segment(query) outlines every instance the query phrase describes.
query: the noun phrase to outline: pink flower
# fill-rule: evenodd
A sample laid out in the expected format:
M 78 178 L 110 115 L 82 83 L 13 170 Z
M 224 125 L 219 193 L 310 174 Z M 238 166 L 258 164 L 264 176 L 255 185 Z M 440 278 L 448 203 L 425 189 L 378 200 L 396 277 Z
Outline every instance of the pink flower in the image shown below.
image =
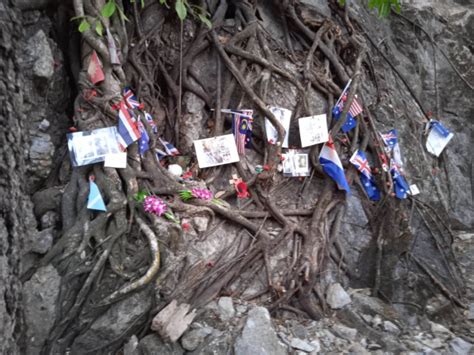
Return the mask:
M 143 205 L 145 212 L 152 213 L 158 216 L 160 216 L 164 214 L 167 210 L 167 205 L 159 198 L 155 196 L 148 196 L 144 199 Z
M 189 231 L 190 229 L 190 224 L 186 223 L 182 223 L 182 225 L 181 225 L 183 230 L 185 231 Z
M 212 192 L 206 189 L 193 188 L 191 191 L 192 196 L 198 199 L 205 200 L 212 200 L 213 196 Z

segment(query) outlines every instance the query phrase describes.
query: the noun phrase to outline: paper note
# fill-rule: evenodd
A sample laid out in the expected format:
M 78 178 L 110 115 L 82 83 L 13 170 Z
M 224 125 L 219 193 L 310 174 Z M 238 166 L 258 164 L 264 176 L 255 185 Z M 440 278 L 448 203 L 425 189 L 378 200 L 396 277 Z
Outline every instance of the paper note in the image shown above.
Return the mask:
M 417 186 L 418 185 L 412 184 L 414 185 L 410 185 L 410 194 L 413 196 L 417 195 L 421 192 L 420 191 Z
M 442 152 L 446 146 L 453 137 L 455 135 L 452 133 L 448 133 L 450 134 L 446 137 L 441 134 L 435 129 L 432 128 L 428 136 L 426 144 L 426 149 L 427 147 L 428 152 L 438 157 Z
M 126 168 L 127 164 L 127 153 L 125 152 L 120 152 L 122 153 L 118 153 L 108 154 L 105 156 L 104 167 L 119 168 Z
M 328 141 L 328 137 L 327 118 L 326 114 L 322 114 L 313 116 L 305 117 L 299 119 L 299 127 L 301 142 L 302 147 L 306 147 L 322 143 Z
M 275 107 L 268 107 L 275 117 L 282 125 L 285 130 L 285 135 L 282 147 L 284 148 L 288 148 L 288 141 L 290 125 L 292 111 L 283 108 Z M 265 122 L 265 127 L 267 138 L 272 144 L 276 144 L 278 140 L 278 133 L 276 129 L 266 117 Z
M 194 141 L 194 144 L 198 162 L 199 168 L 204 168 L 233 163 L 239 161 L 239 156 L 233 134 L 229 134 L 211 138 Z

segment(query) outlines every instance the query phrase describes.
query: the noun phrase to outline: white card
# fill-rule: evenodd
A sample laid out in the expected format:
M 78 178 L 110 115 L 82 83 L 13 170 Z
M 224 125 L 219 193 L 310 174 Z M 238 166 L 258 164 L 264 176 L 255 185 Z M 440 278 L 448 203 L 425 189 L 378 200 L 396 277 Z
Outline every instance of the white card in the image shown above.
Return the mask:
M 233 163 L 239 161 L 239 157 L 235 141 L 233 134 L 229 134 L 206 139 L 193 141 L 195 147 L 199 168 L 204 168 L 227 164 Z
M 288 148 L 288 141 L 292 111 L 283 108 L 275 107 L 267 107 L 273 114 L 277 120 L 279 120 L 285 130 L 285 135 L 282 147 L 284 148 Z M 265 127 L 267 139 L 275 144 L 278 139 L 278 133 L 276 129 L 266 117 L 265 122 Z
M 410 185 L 410 192 L 412 196 L 418 195 L 420 192 L 420 191 L 417 186 L 418 185 L 412 184 L 414 185 Z
M 448 133 L 450 134 L 446 137 L 442 136 L 437 130 L 432 128 L 428 136 L 426 143 L 426 147 L 429 153 L 430 153 L 438 157 L 442 152 L 449 142 L 454 136 L 454 134 L 452 133 Z
M 327 142 L 329 137 L 328 133 L 327 122 L 327 118 L 326 114 L 322 114 L 313 116 L 305 117 L 299 119 L 299 128 L 302 147 L 306 147 L 322 143 Z
M 104 167 L 121 168 L 126 168 L 127 164 L 127 154 L 128 153 L 125 152 L 121 153 L 109 154 L 105 155 Z
M 309 165 L 309 159 L 308 154 L 304 153 L 300 153 L 296 150 L 288 150 L 287 154 L 283 154 L 284 159 L 283 162 L 283 175 L 286 176 L 296 177 L 301 176 L 309 176 L 310 172 Z

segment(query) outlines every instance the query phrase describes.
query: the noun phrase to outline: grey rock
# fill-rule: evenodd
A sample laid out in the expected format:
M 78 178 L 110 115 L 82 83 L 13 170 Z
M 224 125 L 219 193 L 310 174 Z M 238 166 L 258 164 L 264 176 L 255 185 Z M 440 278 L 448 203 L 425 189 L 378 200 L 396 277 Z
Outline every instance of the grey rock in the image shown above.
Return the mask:
M 290 343 L 290 346 L 295 349 L 301 350 L 305 352 L 311 352 L 315 350 L 315 348 L 310 344 L 302 339 L 298 338 L 293 338 Z
M 43 79 L 49 81 L 52 77 L 54 73 L 54 60 L 51 48 L 46 35 L 43 30 L 38 30 L 28 41 L 27 46 L 27 50 L 30 57 L 34 60 L 33 65 L 33 73 L 36 78 Z
M 321 346 L 319 341 L 317 340 L 312 340 L 310 343 L 312 347 L 313 345 L 314 350 L 311 353 L 311 355 L 313 355 L 319 353 L 321 350 Z
M 351 303 L 351 298 L 339 283 L 335 283 L 333 284 L 332 284 L 328 287 L 327 292 L 326 300 L 329 305 L 332 309 L 339 309 Z
M 58 223 L 60 218 L 58 213 L 57 213 L 53 211 L 48 211 L 43 215 L 41 216 L 40 225 L 42 229 L 47 229 L 45 228 L 53 227 Z
M 197 232 L 202 233 L 206 231 L 208 227 L 209 222 L 209 218 L 201 216 L 197 216 L 192 218 L 192 223 Z
M 49 265 L 38 269 L 31 279 L 24 284 L 23 295 L 23 302 L 25 318 L 25 323 L 28 325 L 27 330 L 27 336 L 26 345 L 28 354 L 38 354 L 41 350 L 52 326 L 53 326 L 56 314 L 57 300 L 60 287 L 60 277 L 56 270 L 53 266 Z
M 350 328 L 340 324 L 337 324 L 333 325 L 332 329 L 336 335 L 342 338 L 350 341 L 354 341 L 357 335 L 357 330 L 353 328 Z
M 455 337 L 454 336 L 454 334 L 448 329 L 442 325 L 437 323 L 431 322 L 430 321 L 431 331 L 434 335 L 438 337 L 444 341 L 449 338 Z
M 232 298 L 228 297 L 221 297 L 218 301 L 218 305 L 219 317 L 224 321 L 232 319 L 235 315 L 235 310 L 233 304 Z
M 326 0 L 302 0 L 301 2 L 305 4 L 309 5 L 313 7 L 321 14 L 325 16 L 330 17 L 331 15 L 331 11 Z
M 466 341 L 459 337 L 455 337 L 449 344 L 449 349 L 451 350 L 453 354 L 460 355 L 467 355 L 471 354 L 471 350 L 473 349 L 473 344 L 470 343 Z
M 148 311 L 151 306 L 151 300 L 146 290 L 136 293 L 125 299 L 117 303 L 100 316 L 91 326 L 86 332 L 77 337 L 72 347 L 72 351 L 76 353 L 86 353 L 97 347 L 97 344 L 103 344 L 112 341 L 131 329 L 139 317 Z
M 401 332 L 400 328 L 393 323 L 389 321 L 385 321 L 384 320 L 383 325 L 384 330 L 395 335 L 401 334 L 399 333 Z
M 43 132 L 46 132 L 50 126 L 50 122 L 46 119 L 43 119 L 40 123 L 38 127 L 39 130 Z
M 55 235 L 55 231 L 53 227 L 51 227 L 44 230 L 38 232 L 30 236 L 29 245 L 29 251 L 41 254 L 45 254 L 51 249 Z
M 186 350 L 191 351 L 195 350 L 204 340 L 208 336 L 213 333 L 212 328 L 206 327 L 201 328 L 193 329 L 187 332 L 183 335 L 181 339 L 181 343 L 182 347 Z
M 359 343 L 354 343 L 353 346 L 352 344 L 348 350 L 349 355 L 367 355 L 371 354 L 366 350 L 366 348 Z
M 260 307 L 256 307 L 249 312 L 242 334 L 237 340 L 234 346 L 235 355 L 246 355 L 250 354 L 269 355 L 286 355 L 288 352 L 283 344 L 280 343 L 271 322 L 270 314 L 266 308 Z
M 138 338 L 135 336 L 137 335 L 132 335 L 128 342 L 124 345 L 123 351 L 123 355 L 134 355 L 136 350 L 138 346 Z
M 150 334 L 140 340 L 137 349 L 133 355 L 180 355 L 184 354 L 184 350 L 180 347 L 178 343 L 165 343 L 158 335 L 154 334 Z
M 474 303 L 471 303 L 469 308 L 468 319 L 470 320 L 474 320 Z

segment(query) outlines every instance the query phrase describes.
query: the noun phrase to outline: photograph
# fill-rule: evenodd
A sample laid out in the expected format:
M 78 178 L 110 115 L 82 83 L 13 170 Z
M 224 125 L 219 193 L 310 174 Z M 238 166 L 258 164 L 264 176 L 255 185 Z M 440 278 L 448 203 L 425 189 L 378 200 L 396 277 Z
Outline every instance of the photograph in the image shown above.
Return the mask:
M 195 150 L 198 162 L 200 168 L 204 168 L 227 164 L 233 163 L 239 161 L 239 157 L 233 134 L 229 134 L 211 138 L 194 141 Z
M 290 124 L 292 113 L 292 111 L 284 108 L 270 106 L 268 108 L 273 114 L 277 120 L 279 120 L 286 132 L 282 146 L 284 148 L 288 148 L 288 142 L 289 136 Z M 265 129 L 267 137 L 267 140 L 273 144 L 277 142 L 278 138 L 278 134 L 276 129 L 266 117 L 265 122 Z
M 67 134 L 69 151 L 71 160 L 73 166 L 81 166 L 101 162 L 105 160 L 106 155 L 120 153 L 119 146 L 116 135 L 117 135 L 117 131 L 116 127 L 107 127 L 90 131 L 76 132 Z
M 288 150 L 287 154 L 283 154 L 284 159 L 283 164 L 283 176 L 293 177 L 308 176 L 310 175 L 309 160 L 308 154 L 304 153 L 300 153 L 296 150 Z
M 306 147 L 322 143 L 328 141 L 328 137 L 327 118 L 326 114 L 320 114 L 322 115 L 317 115 L 306 117 L 301 118 L 298 120 L 299 124 L 299 128 L 301 141 L 301 146 Z

